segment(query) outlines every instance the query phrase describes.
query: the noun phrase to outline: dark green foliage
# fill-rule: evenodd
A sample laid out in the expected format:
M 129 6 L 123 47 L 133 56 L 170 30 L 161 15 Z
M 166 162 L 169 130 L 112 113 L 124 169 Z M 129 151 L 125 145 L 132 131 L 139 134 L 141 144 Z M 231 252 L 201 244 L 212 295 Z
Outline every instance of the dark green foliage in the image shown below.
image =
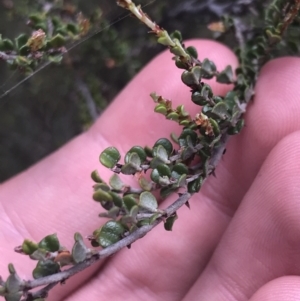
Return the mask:
M 154 39 L 145 39 L 146 30 L 136 30 L 136 25 L 131 18 L 127 18 L 76 47 L 68 55 L 68 59 L 60 66 L 52 65 L 43 70 L 5 97 L 0 99 L 0 155 L 1 161 L 0 182 L 27 167 L 59 147 L 86 128 L 91 122 L 92 118 L 81 92 L 76 89 L 78 79 L 84 79 L 84 85 L 89 89 L 97 107 L 96 114 L 103 109 L 116 94 L 140 68 L 163 48 L 156 47 Z M 161 0 L 145 8 L 150 15 L 155 16 L 155 20 L 170 31 L 178 29 L 186 39 L 194 37 L 207 37 L 212 36 L 206 28 L 206 24 L 227 12 L 233 12 L 240 15 L 250 10 L 250 4 L 239 4 L 240 1 L 226 0 L 214 4 L 215 9 L 211 9 L 205 0 L 199 2 L 196 7 L 190 10 L 189 0 L 175 0 L 171 1 Z M 24 46 L 25 38 L 21 38 L 20 33 L 24 32 L 25 36 L 30 37 L 31 29 L 23 26 L 29 18 L 34 26 L 46 27 L 40 13 L 41 9 L 38 1 L 28 0 L 24 1 L 15 0 L 12 6 L 8 5 L 9 1 L 0 2 L 0 32 L 3 38 L 8 38 L 13 44 L 16 38 L 21 55 L 26 55 L 29 49 Z M 92 32 L 106 26 L 107 20 L 111 21 L 122 15 L 122 11 L 116 9 L 113 1 L 108 0 L 72 1 L 73 7 L 78 6 L 78 11 L 82 11 L 84 16 L 91 20 Z M 0 95 L 20 81 L 24 76 L 16 72 L 12 77 L 5 63 L 0 60 Z M 67 23 L 65 30 L 73 34 L 77 31 L 74 21 Z M 253 1 L 251 6 L 255 9 L 262 7 L 262 1 Z M 56 55 L 49 59 L 60 62 L 62 56 Z M 59 32 L 62 28 L 58 29 L 59 22 L 53 17 L 53 22 Z M 104 14 L 104 20 L 98 18 L 101 7 Z M 66 46 L 73 46 L 71 41 L 67 41 Z M 139 2 L 143 4 L 149 2 L 144 0 Z M 57 1 L 57 4 L 62 6 L 62 1 Z
M 33 278 L 36 279 L 51 275 L 57 273 L 60 269 L 59 264 L 51 260 L 47 260 L 47 259 L 45 260 L 40 260 L 37 265 L 35 269 L 33 271 Z
M 178 218 L 176 211 L 174 214 L 167 218 L 165 224 L 164 222 L 164 226 L 165 230 L 169 231 L 173 231 L 172 230 L 174 223 Z

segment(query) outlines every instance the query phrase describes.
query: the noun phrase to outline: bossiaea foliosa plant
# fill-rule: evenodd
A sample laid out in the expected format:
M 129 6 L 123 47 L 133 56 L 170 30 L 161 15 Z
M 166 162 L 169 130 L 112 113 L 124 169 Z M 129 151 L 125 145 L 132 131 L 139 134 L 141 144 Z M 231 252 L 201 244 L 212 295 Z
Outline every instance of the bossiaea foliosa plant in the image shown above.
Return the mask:
M 100 204 L 105 211 L 98 215 L 107 221 L 88 236 L 92 247 L 86 245 L 80 232 L 74 233 L 74 244 L 71 250 L 63 247 L 55 234 L 48 235 L 38 242 L 27 239 L 20 246 L 15 248 L 16 252 L 26 255 L 37 263 L 32 273 L 34 280 L 22 280 L 12 264 L 8 264 L 9 277 L 0 281 L 0 295 L 9 301 L 28 300 L 44 300 L 53 287 L 68 280 L 69 278 L 100 260 L 108 257 L 125 247 L 130 248 L 133 243 L 144 236 L 156 226 L 162 223 L 167 231 L 171 230 L 177 218 L 177 210 L 184 205 L 190 207 L 189 201 L 192 195 L 198 192 L 208 177 L 215 174 L 215 169 L 225 152 L 227 143 L 231 136 L 238 134 L 244 126 L 244 115 L 254 96 L 254 88 L 259 70 L 270 59 L 292 45 L 293 37 L 288 31 L 298 20 L 298 12 L 300 8 L 300 1 L 274 1 L 266 6 L 264 14 L 264 23 L 258 28 L 251 28 L 249 24 L 241 24 L 239 20 L 226 17 L 221 21 L 209 25 L 214 30 L 220 32 L 232 32 L 236 38 L 239 46 L 236 52 L 240 66 L 235 70 L 229 65 L 222 70 L 218 70 L 215 63 L 208 58 L 199 61 L 195 47 L 186 47 L 179 32 L 169 33 L 154 22 L 137 6 L 130 0 L 118 0 L 117 4 L 126 9 L 149 28 L 151 33 L 157 37 L 157 42 L 167 47 L 172 54 L 175 66 L 182 70 L 181 81 L 191 91 L 191 101 L 200 108 L 194 116 L 185 109 L 184 105 L 174 106 L 170 100 L 156 93 L 151 94 L 154 105 L 154 111 L 171 122 L 176 122 L 180 128 L 179 134 L 170 133 L 170 137 L 161 137 L 151 147 L 145 146 L 133 145 L 122 158 L 118 149 L 113 146 L 106 148 L 100 155 L 100 163 L 114 173 L 108 181 L 104 181 L 96 170 L 91 175 L 94 182 L 93 200 Z M 209 83 L 212 79 L 223 85 L 230 85 L 230 91 L 223 96 L 215 95 Z M 178 198 L 166 208 L 160 208 L 158 204 L 162 200 L 174 195 Z M 126 177 L 134 177 L 137 185 L 132 186 L 126 183 Z

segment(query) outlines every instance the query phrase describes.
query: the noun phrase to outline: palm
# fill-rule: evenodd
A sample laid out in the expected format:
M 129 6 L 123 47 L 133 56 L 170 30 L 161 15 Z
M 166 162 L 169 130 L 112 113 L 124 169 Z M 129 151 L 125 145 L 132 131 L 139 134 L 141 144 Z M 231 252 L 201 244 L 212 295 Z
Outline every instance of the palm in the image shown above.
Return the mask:
M 299 122 L 300 104 L 295 101 L 299 98 L 297 82 L 291 79 L 300 69 L 300 60 L 288 58 L 271 62 L 263 71 L 257 85 L 255 101 L 250 106 L 246 120 L 246 127 L 240 135 L 229 142 L 226 155 L 216 170 L 216 178 L 210 178 L 199 194 L 193 197 L 190 210 L 183 208 L 179 211 L 179 219 L 175 224 L 173 232 L 169 233 L 159 227 L 132 246 L 131 250 L 123 250 L 104 264 L 102 262 L 79 275 L 51 293 L 49 300 L 197 300 L 248 300 L 258 289 L 271 280 L 284 275 L 296 275 L 300 274 L 297 233 L 300 228 L 299 216 L 300 208 L 297 203 L 300 162 L 297 158 L 300 144 Z M 28 275 L 34 264 L 20 256 L 12 253 L 12 249 L 26 237 L 38 240 L 47 234 L 55 232 L 66 246 L 71 247 L 74 232 L 79 231 L 85 235 L 89 234 L 101 223 L 96 217 L 99 210 L 95 203 L 89 201 L 91 192 L 89 174 L 97 165 L 98 153 L 108 145 L 114 145 L 125 152 L 134 144 L 151 144 L 158 138 L 176 130 L 173 123 L 162 120 L 161 116 L 153 114 L 152 103 L 147 94 L 154 90 L 178 103 L 187 102 L 186 107 L 190 112 L 198 110 L 189 101 L 189 92 L 180 82 L 180 69 L 175 73 L 169 54 L 164 54 L 148 65 L 120 95 L 90 131 L 74 140 L 59 151 L 29 170 L 1 186 L 0 191 L 2 201 L 0 246 L 2 255 L 0 275 L 6 276 L 6 262 L 14 262 L 20 275 Z M 200 59 L 208 56 L 218 64 L 220 69 L 228 64 L 236 65 L 235 58 L 228 49 L 209 41 L 193 41 L 198 46 Z M 215 84 L 215 92 L 225 94 L 227 87 Z M 286 278 L 287 283 L 294 283 L 299 278 Z M 109 177 L 107 170 L 102 170 L 101 175 Z M 268 285 L 261 294 L 268 294 Z M 88 281 L 92 274 L 96 274 Z

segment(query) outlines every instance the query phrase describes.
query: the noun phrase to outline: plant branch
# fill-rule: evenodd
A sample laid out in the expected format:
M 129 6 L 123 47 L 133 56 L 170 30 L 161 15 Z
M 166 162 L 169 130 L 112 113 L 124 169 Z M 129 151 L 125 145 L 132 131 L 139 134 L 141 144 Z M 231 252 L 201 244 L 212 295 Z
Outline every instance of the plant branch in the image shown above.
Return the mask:
M 143 237 L 155 227 L 163 221 L 163 217 L 168 217 L 175 213 L 180 208 L 187 203 L 191 196 L 189 193 L 184 193 L 172 204 L 164 210 L 163 209 L 164 214 L 162 214 L 150 225 L 143 226 L 116 243 L 106 248 L 99 251 L 83 262 L 79 263 L 67 270 L 48 276 L 34 280 L 27 281 L 22 290 L 27 291 L 41 286 L 45 286 L 44 288 L 26 296 L 22 301 L 30 301 L 34 298 L 45 296 L 49 290 L 59 283 L 63 282 L 69 278 L 92 265 L 101 259 L 106 258 L 116 253 L 125 247 L 130 245 L 139 239 Z M 221 159 L 230 135 L 224 134 L 221 140 L 222 141 L 221 145 L 217 148 L 210 161 L 210 174 L 212 173 Z M 209 177 L 207 176 L 203 182 Z
M 98 252 L 88 259 L 83 262 L 77 264 L 71 268 L 67 270 L 48 276 L 34 280 L 26 281 L 23 290 L 28 291 L 34 288 L 47 285 L 45 286 L 47 287 L 33 293 L 36 298 L 37 297 L 43 296 L 46 292 L 58 283 L 63 282 L 72 276 L 87 268 L 99 260 L 106 258 L 114 254 L 119 251 L 125 247 L 130 245 L 139 239 L 143 237 L 155 227 L 163 221 L 162 217 L 157 218 L 153 224 L 143 226 L 132 233 L 126 237 L 114 244 Z M 191 196 L 189 193 L 185 193 L 178 198 L 175 202 L 164 210 L 166 217 L 170 216 L 174 213 L 180 208 L 189 200 Z M 21 301 L 32 301 L 30 294 Z
M 13 54 L 6 54 L 5 52 L 1 51 L 0 52 L 0 59 L 5 61 L 14 60 L 18 57 L 17 55 Z
M 46 298 L 48 296 L 48 292 L 56 286 L 60 282 L 54 282 L 35 292 L 31 293 L 31 292 L 27 294 L 27 296 L 20 301 L 33 301 L 37 299 L 38 298 Z
M 80 92 L 86 103 L 87 108 L 91 118 L 94 122 L 98 117 L 98 115 L 97 108 L 95 102 L 87 85 L 82 79 L 79 75 L 77 76 L 76 77 L 76 87 L 79 92 Z

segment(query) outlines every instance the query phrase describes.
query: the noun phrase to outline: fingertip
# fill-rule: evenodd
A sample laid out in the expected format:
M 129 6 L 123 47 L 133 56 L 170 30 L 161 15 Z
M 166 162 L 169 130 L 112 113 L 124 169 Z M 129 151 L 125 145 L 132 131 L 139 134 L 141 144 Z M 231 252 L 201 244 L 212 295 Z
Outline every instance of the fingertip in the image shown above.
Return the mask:
M 299 99 L 299 85 L 297 79 L 300 72 L 300 58 L 287 57 L 272 60 L 263 67 L 260 73 L 255 89 L 255 97 L 253 103 L 250 104 L 246 117 L 246 124 L 251 124 L 244 133 L 249 132 L 256 137 L 247 139 L 256 141 L 256 143 L 268 148 L 274 146 L 274 141 L 278 141 L 288 133 L 293 131 L 298 127 L 300 106 Z
M 249 301 L 300 301 L 300 276 L 285 276 L 276 279 L 269 282 L 263 286 L 251 297 Z

